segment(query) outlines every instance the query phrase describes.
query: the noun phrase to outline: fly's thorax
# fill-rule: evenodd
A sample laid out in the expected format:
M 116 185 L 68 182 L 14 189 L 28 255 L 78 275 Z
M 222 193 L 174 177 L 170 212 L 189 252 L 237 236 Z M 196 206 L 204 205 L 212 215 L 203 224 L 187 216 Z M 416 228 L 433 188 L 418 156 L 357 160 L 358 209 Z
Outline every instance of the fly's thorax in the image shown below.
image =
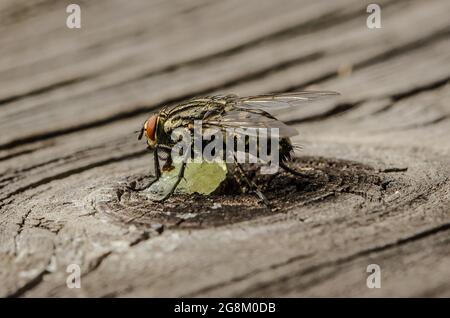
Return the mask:
M 158 125 L 157 123 L 156 132 L 156 136 L 158 144 L 162 144 L 167 145 L 171 144 L 170 141 L 170 132 L 169 135 L 166 131 L 165 127 L 166 123 L 166 119 L 163 116 L 159 116 Z

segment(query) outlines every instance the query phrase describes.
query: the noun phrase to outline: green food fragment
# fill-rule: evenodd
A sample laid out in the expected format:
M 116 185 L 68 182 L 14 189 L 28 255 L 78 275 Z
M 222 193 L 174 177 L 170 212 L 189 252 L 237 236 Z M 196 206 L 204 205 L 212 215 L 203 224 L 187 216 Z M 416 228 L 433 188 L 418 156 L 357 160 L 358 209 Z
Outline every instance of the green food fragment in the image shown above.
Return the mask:
M 175 191 L 179 193 L 185 193 L 189 194 L 196 193 L 207 195 L 215 191 L 226 178 L 227 174 L 227 165 L 223 162 L 205 162 L 197 163 L 190 161 L 188 161 L 185 168 L 184 177 L 180 182 L 176 190 Z M 150 197 L 156 198 L 168 193 L 178 178 L 178 174 L 181 167 L 181 163 L 174 164 L 175 169 L 168 172 L 163 172 L 159 180 L 155 182 L 146 190 L 149 194 Z
M 193 163 L 193 162 L 187 164 L 184 176 L 186 177 L 181 181 L 177 189 L 186 193 L 196 193 L 208 195 L 217 189 L 220 185 L 226 178 L 227 174 L 227 167 L 224 162 L 210 163 L 211 162 Z M 180 167 L 178 165 L 178 170 Z

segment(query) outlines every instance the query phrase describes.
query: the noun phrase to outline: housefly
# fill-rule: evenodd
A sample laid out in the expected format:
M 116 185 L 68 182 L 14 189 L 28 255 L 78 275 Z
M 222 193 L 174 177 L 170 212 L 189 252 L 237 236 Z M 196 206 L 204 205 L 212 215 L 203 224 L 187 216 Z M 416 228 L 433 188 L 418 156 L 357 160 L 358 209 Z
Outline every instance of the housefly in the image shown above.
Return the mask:
M 298 107 L 313 101 L 327 97 L 339 95 L 338 93 L 329 91 L 305 91 L 303 92 L 295 92 L 244 97 L 239 97 L 235 95 L 223 95 L 198 97 L 173 105 L 166 106 L 160 109 L 158 113 L 152 114 L 145 122 L 140 131 L 138 140 L 145 136 L 148 148 L 153 151 L 155 178 L 153 182 L 159 179 L 163 170 L 169 170 L 172 166 L 172 159 L 170 154 L 177 141 L 172 138 L 172 132 L 176 129 L 181 128 L 193 134 L 194 122 L 201 119 L 203 127 L 214 128 L 225 134 L 229 128 L 262 128 L 267 129 L 276 128 L 278 133 L 278 145 L 279 167 L 293 174 L 300 175 L 301 173 L 289 167 L 287 163 L 292 160 L 294 147 L 291 142 L 290 137 L 297 135 L 297 131 L 276 118 L 273 113 L 294 107 Z M 259 197 L 267 207 L 271 204 L 259 189 L 247 176 L 239 163 L 234 156 L 235 170 L 239 172 L 247 187 Z M 177 179 L 170 189 L 159 201 L 164 201 L 172 194 L 184 176 L 186 162 L 183 161 L 179 170 Z M 160 163 L 160 156 L 165 157 L 165 163 L 161 170 Z

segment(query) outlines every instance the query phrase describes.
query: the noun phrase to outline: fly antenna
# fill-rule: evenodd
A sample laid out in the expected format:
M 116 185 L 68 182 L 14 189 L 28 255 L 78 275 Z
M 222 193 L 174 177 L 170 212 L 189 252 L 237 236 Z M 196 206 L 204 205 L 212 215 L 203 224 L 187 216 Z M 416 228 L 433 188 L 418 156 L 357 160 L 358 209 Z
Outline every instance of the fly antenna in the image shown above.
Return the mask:
M 141 140 L 143 136 L 144 131 L 144 127 L 143 129 L 142 127 L 140 131 L 136 131 L 135 133 L 139 133 L 138 138 L 138 140 Z

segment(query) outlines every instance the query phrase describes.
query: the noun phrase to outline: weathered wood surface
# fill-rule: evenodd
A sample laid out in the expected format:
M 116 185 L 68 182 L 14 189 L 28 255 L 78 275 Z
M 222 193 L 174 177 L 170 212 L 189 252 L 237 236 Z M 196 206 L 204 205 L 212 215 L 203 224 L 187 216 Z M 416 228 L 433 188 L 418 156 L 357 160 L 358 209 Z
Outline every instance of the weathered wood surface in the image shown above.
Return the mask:
M 356 0 L 326 1 L 276 1 L 268 0 L 230 1 L 82 1 L 82 29 L 70 30 L 65 27 L 65 2 L 43 1 L 1 1 L 0 6 L 0 296 L 442 296 L 450 296 L 450 85 L 450 39 L 449 0 L 378 1 L 382 8 L 382 29 L 370 30 L 365 26 L 367 2 Z M 340 91 L 341 99 L 281 116 L 302 132 L 293 140 L 303 145 L 300 162 L 315 169 L 311 180 L 290 180 L 284 175 L 276 177 L 281 188 L 269 189 L 269 195 L 281 209 L 272 213 L 262 209 L 251 196 L 218 196 L 206 199 L 175 197 L 165 205 L 151 204 L 124 190 L 124 184 L 149 172 L 150 157 L 133 133 L 151 112 L 162 105 L 200 94 L 232 92 L 242 95 L 302 89 L 310 87 Z M 366 288 L 366 266 L 374 262 L 382 266 L 382 289 Z M 66 265 L 74 263 L 82 267 L 81 289 L 66 288 Z M 222 208 L 212 209 L 214 201 L 222 204 Z

